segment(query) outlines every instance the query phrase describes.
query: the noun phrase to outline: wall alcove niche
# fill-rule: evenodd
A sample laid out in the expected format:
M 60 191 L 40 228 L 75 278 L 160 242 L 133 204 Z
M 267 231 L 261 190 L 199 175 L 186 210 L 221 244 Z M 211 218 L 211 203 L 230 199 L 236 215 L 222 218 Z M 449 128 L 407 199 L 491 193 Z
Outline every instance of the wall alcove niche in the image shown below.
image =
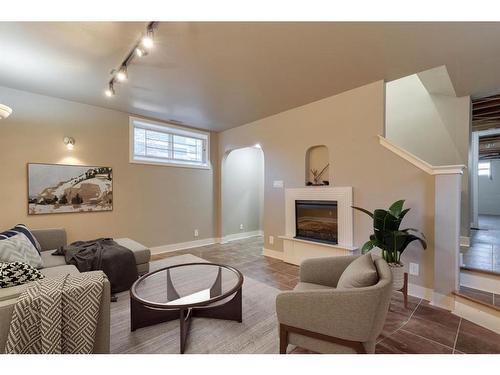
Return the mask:
M 326 186 L 330 185 L 330 176 L 329 153 L 328 148 L 324 145 L 318 145 L 310 147 L 306 152 L 305 175 L 305 186 Z

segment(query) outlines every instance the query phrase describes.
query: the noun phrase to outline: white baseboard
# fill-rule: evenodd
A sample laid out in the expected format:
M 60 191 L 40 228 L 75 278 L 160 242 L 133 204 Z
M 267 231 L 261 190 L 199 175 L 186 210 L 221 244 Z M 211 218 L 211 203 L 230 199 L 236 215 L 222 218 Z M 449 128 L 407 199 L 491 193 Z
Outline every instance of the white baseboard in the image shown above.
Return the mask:
M 460 236 L 460 246 L 466 247 L 470 247 L 470 237 L 464 236 Z
M 281 251 L 272 250 L 264 248 L 263 249 L 263 255 L 269 257 L 277 259 L 283 260 L 284 253 Z
M 152 254 L 157 254 L 176 251 L 181 250 L 198 247 L 210 245 L 218 243 L 226 243 L 231 241 L 238 240 L 251 237 L 263 235 L 263 232 L 259 230 L 259 231 L 246 232 L 229 235 L 222 238 L 209 238 L 179 243 L 158 246 L 150 248 Z
M 258 231 L 252 231 L 239 233 L 231 234 L 225 236 L 221 238 L 221 243 L 226 243 L 231 241 L 243 239 L 258 236 L 262 236 L 264 231 L 260 230 L 256 230 Z
M 165 245 L 150 248 L 152 254 L 157 254 L 192 248 L 220 243 L 220 238 L 209 238 L 205 239 L 197 240 L 180 243 Z

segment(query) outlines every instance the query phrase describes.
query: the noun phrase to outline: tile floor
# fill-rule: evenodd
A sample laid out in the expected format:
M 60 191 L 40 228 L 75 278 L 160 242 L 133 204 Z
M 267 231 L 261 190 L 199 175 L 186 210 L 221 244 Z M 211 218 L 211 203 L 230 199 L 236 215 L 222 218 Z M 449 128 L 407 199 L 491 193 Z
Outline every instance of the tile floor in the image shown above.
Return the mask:
M 479 215 L 479 230 L 471 230 L 471 247 L 461 247 L 461 252 L 463 255 L 463 268 L 492 272 L 500 274 L 500 216 L 488 215 Z
M 475 353 L 500 353 L 500 335 L 458 317 L 445 310 L 431 306 L 427 301 L 410 296 L 408 308 L 404 307 L 401 293 L 395 291 L 383 331 L 379 338 L 376 349 L 376 353 L 416 353 L 421 354 L 444 353 L 448 354 Z M 262 251 L 263 241 L 261 236 L 252 238 L 179 251 L 153 256 L 153 260 L 184 254 L 192 254 L 208 261 L 227 264 L 237 268 L 245 275 L 282 290 L 292 290 L 298 281 L 299 270 L 297 266 L 291 265 L 276 259 L 263 256 Z M 293 353 L 307 353 L 307 351 L 297 348 Z

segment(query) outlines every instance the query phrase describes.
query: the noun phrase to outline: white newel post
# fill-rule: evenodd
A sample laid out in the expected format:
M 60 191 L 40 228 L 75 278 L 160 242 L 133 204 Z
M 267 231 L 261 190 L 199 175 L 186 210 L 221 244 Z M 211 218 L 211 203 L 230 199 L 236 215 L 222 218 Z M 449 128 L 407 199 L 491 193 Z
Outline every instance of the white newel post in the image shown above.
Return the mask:
M 435 174 L 435 212 L 434 257 L 434 290 L 432 303 L 436 305 L 450 310 L 454 308 L 454 299 L 451 293 L 459 289 L 459 262 L 460 240 L 460 214 L 461 188 L 462 170 L 452 174 Z

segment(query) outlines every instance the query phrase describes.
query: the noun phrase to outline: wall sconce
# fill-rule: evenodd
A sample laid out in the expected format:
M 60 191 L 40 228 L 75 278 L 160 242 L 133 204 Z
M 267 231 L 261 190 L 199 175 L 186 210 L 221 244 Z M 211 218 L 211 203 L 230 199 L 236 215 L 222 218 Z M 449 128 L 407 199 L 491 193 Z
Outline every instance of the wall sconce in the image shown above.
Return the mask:
M 66 146 L 68 150 L 73 150 L 75 143 L 75 139 L 72 137 L 65 137 L 63 141 Z

